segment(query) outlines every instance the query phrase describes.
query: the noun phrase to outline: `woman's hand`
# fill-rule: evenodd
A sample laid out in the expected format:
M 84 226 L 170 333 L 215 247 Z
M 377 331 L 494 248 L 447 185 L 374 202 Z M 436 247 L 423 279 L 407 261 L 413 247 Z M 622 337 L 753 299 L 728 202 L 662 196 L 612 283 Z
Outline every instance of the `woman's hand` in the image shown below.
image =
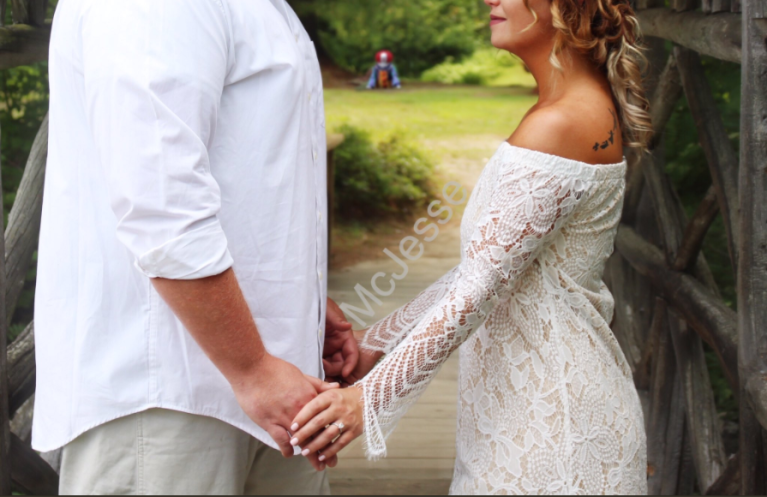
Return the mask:
M 294 419 L 291 429 L 294 435 L 290 442 L 294 446 L 302 447 L 302 455 L 311 457 L 315 454 L 319 454 L 318 461 L 325 462 L 333 468 L 337 462 L 336 454 L 356 438 L 362 434 L 364 425 L 363 416 L 363 400 L 361 388 L 353 387 L 351 388 L 329 390 L 319 395 L 305 406 Z M 343 431 L 339 430 L 338 424 L 343 424 Z

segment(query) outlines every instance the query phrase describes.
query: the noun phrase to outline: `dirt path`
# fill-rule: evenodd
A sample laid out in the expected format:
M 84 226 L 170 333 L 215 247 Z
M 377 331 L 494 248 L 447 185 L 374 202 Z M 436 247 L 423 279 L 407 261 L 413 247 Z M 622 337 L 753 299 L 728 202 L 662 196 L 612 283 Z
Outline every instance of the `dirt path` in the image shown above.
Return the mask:
M 457 384 L 457 357 L 451 357 L 416 405 L 405 416 L 388 442 L 388 457 L 378 462 L 366 461 L 359 439 L 342 453 L 338 467 L 330 471 L 332 493 L 337 495 L 406 494 L 446 494 L 451 480 L 454 456 Z M 358 315 L 368 326 L 407 302 L 459 262 L 459 236 L 457 223 L 450 223 L 434 240 L 425 246 L 424 255 L 416 261 L 410 262 L 407 276 L 397 283 L 393 295 L 379 298 L 383 305 L 371 304 L 375 312 L 374 316 Z M 337 271 L 331 271 L 329 278 L 330 295 L 336 302 L 364 308 L 354 289 L 358 283 L 371 291 L 370 279 L 376 272 L 401 273 L 402 267 L 388 258 L 365 262 Z M 388 288 L 387 278 L 383 278 L 380 286 Z M 399 251 L 397 246 L 389 246 L 396 255 Z M 355 323 L 355 328 L 361 328 L 360 324 Z

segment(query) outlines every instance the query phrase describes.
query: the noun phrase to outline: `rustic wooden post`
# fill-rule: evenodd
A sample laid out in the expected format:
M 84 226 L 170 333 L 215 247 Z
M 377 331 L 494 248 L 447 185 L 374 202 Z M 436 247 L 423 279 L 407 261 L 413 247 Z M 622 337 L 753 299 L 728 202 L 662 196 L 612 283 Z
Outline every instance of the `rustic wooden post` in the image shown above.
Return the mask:
M 711 13 L 722 12 L 727 12 L 731 10 L 731 0 L 711 0 Z
M 28 10 L 29 24 L 36 26 L 43 26 L 45 21 L 47 12 L 48 4 L 48 0 L 28 0 Z
M 41 218 L 43 191 L 48 149 L 48 115 L 46 115 L 34 140 L 13 205 L 8 217 L 8 225 L 5 231 L 5 261 L 6 287 L 5 296 L 7 320 L 10 321 L 23 287 L 33 254 L 38 242 Z
M 694 52 L 677 46 L 674 50 L 688 103 L 692 115 L 698 130 L 699 140 L 706 156 L 719 203 L 719 209 L 722 214 L 728 240 L 728 250 L 734 271 L 737 271 L 738 248 L 739 242 L 738 213 L 738 158 L 731 146 L 720 115 L 716 107 L 712 91 L 707 80 L 698 54 Z
M 36 375 L 36 370 L 34 340 L 34 322 L 31 322 L 7 350 L 9 406 L 9 416 L 14 417 L 19 408 L 34 394 Z
M 29 20 L 28 6 L 26 0 L 11 0 L 12 18 L 14 24 L 27 24 Z
M 697 0 L 671 0 L 670 3 L 671 8 L 676 11 L 684 11 L 693 10 L 698 7 L 699 1 Z
M 5 314 L 5 300 L 0 298 L 0 495 L 11 495 L 11 484 L 10 467 L 11 461 L 10 457 L 11 441 L 9 414 L 8 364 L 7 359 L 7 324 Z M 6 285 L 5 280 L 4 257 L 0 257 L 0 295 L 4 295 Z M 0 201 L 0 231 L 4 223 L 3 206 Z M 0 253 L 4 254 L 4 237 L 0 242 Z M 2 192 L 2 179 L 0 175 L 0 192 Z
M 680 393 L 685 402 L 675 398 L 676 403 L 684 404 L 687 415 L 684 440 L 691 448 L 683 447 L 684 453 L 693 461 L 699 487 L 705 489 L 715 482 L 723 471 L 726 461 L 719 423 L 700 337 L 689 330 L 686 323 L 670 311 L 668 327 L 676 357 L 677 374 L 681 384 Z M 676 261 L 678 250 L 683 244 L 683 234 L 686 223 L 681 205 L 674 194 L 672 185 L 660 166 L 655 161 L 645 164 L 646 187 L 652 198 L 668 265 L 672 265 Z M 667 488 L 662 487 L 661 492 L 685 493 L 685 474 L 679 472 L 678 480 L 669 481 Z M 716 285 L 711 281 L 710 286 Z
M 327 207 L 327 253 L 328 263 L 330 262 L 332 239 L 332 228 L 334 217 L 334 211 L 333 207 L 334 201 L 334 179 L 335 175 L 334 160 L 334 151 L 338 146 L 342 144 L 345 138 L 343 134 L 336 133 L 327 135 L 326 143 L 327 153 Z
M 762 0 L 742 0 L 743 36 L 742 40 L 743 60 L 741 65 L 742 79 L 740 142 L 740 173 L 739 177 L 741 242 L 738 273 L 739 367 L 741 380 L 740 428 L 741 494 L 765 494 L 764 426 L 767 426 L 767 413 L 760 405 L 758 399 L 767 400 L 767 207 L 764 202 L 767 197 L 767 52 L 765 42 L 767 35 L 767 4 Z
M 732 62 L 741 63 L 741 15 L 729 13 L 721 13 L 714 16 L 695 11 L 674 12 L 666 8 L 651 8 L 637 13 L 642 32 L 646 36 L 664 38 L 679 45 L 693 50 L 701 54 Z

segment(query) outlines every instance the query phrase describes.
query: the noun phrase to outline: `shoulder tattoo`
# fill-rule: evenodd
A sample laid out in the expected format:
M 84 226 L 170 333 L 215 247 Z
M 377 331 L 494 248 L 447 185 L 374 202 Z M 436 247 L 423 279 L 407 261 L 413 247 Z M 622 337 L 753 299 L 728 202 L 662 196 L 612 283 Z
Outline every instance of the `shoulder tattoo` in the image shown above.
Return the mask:
M 617 117 L 615 113 L 612 109 L 608 109 L 613 119 L 613 125 L 612 129 L 608 131 L 608 138 L 600 143 L 601 142 L 595 142 L 592 148 L 595 152 L 601 149 L 605 149 L 614 143 L 615 134 L 618 130 L 618 122 Z

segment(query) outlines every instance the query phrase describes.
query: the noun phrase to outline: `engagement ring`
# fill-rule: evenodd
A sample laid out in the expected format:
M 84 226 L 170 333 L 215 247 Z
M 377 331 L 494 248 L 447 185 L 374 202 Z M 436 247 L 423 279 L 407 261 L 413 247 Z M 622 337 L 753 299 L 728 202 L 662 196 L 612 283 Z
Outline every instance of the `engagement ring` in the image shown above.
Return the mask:
M 331 443 L 334 443 L 342 434 L 345 426 L 342 422 L 338 421 L 339 422 L 334 422 L 327 426 L 326 428 L 330 426 L 336 426 L 339 430 L 339 434 L 332 439 Z

